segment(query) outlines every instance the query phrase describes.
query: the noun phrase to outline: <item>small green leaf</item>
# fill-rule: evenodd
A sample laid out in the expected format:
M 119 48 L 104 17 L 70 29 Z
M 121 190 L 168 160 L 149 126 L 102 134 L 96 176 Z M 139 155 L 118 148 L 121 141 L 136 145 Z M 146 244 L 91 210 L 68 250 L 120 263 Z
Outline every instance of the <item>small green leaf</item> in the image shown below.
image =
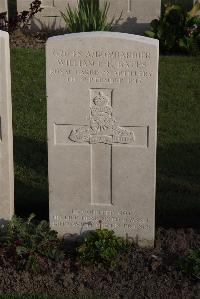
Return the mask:
M 23 246 L 18 246 L 17 245 L 16 250 L 17 255 L 22 256 L 29 253 L 29 249 Z

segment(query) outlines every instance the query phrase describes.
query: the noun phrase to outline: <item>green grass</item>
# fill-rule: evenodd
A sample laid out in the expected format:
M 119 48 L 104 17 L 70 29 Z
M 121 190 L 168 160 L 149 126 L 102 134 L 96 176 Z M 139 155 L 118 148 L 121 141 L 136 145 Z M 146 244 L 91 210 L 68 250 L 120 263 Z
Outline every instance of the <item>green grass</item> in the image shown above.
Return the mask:
M 25 50 L 21 49 L 12 51 L 11 59 L 12 69 L 12 89 L 13 111 L 14 150 L 15 170 L 15 188 L 16 210 L 17 214 L 25 216 L 29 215 L 31 211 L 35 212 L 40 218 L 48 218 L 48 198 L 47 169 L 46 118 L 45 61 L 44 51 Z
M 158 114 L 158 145 L 157 168 L 157 199 L 156 214 L 157 224 L 168 225 L 188 226 L 197 225 L 200 213 L 200 186 L 199 182 L 200 174 L 200 85 L 199 81 L 200 57 L 166 56 L 161 56 L 160 61 Z M 12 75 L 13 113 L 14 139 L 15 179 L 15 189 L 16 211 L 18 215 L 25 216 L 34 211 L 40 218 L 48 218 L 47 154 L 46 137 L 46 108 L 45 85 L 45 53 L 41 50 L 13 49 L 11 53 Z
M 158 148 L 157 171 L 157 217 L 158 223 L 163 223 L 171 225 L 194 225 L 199 223 L 200 207 L 200 187 L 199 183 L 200 171 L 200 86 L 199 80 L 200 57 L 179 57 L 171 56 L 169 57 L 161 57 L 160 62 L 159 87 L 158 124 Z

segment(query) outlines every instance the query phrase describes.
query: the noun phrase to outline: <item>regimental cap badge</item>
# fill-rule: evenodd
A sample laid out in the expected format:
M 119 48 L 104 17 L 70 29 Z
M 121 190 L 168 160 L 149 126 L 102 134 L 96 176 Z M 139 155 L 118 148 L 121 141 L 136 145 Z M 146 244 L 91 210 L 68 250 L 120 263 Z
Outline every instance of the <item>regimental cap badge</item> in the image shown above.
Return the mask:
M 95 105 L 100 107 L 105 106 L 108 104 L 109 98 L 102 93 L 104 92 L 99 91 L 97 95 L 93 98 L 93 102 Z

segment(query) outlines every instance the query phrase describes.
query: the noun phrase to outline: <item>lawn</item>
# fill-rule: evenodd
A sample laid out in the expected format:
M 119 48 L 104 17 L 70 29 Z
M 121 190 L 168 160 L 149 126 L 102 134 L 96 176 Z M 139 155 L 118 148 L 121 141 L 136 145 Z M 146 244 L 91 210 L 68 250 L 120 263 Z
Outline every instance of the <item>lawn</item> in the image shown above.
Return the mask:
M 200 57 L 166 56 L 160 56 L 158 115 L 158 140 L 156 214 L 157 225 L 172 226 L 197 226 L 199 222 L 200 208 L 200 186 L 199 182 L 200 172 L 200 85 L 199 81 Z M 16 213 L 22 216 L 26 216 L 33 212 L 40 218 L 48 218 L 48 189 L 47 172 L 46 115 L 45 76 L 45 52 L 42 50 L 12 49 L 11 54 L 12 79 L 13 119 L 14 141 L 15 177 L 15 191 Z

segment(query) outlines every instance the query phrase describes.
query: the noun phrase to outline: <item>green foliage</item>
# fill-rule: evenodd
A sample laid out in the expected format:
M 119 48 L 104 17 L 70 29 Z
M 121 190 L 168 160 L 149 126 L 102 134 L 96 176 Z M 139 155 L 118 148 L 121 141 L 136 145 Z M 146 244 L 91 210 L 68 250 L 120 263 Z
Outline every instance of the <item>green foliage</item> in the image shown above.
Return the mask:
M 113 266 L 117 265 L 115 260 L 120 251 L 124 250 L 128 247 L 128 243 L 123 239 L 115 235 L 114 232 L 106 229 L 98 229 L 90 232 L 88 236 L 84 239 L 83 243 L 78 247 L 78 253 L 80 257 L 83 261 L 88 261 L 94 263 L 101 263 L 108 266 Z
M 115 21 L 114 18 L 109 22 L 107 20 L 107 16 L 109 8 L 109 5 L 106 1 L 102 9 L 99 8 L 98 1 L 94 0 L 81 0 L 79 3 L 78 8 L 71 8 L 69 4 L 67 8 L 66 9 L 66 14 L 62 12 L 61 13 L 62 16 L 66 24 L 67 29 L 71 33 L 81 32 L 100 31 L 110 31 Z
M 24 28 L 22 29 L 28 28 L 31 20 L 35 14 L 42 11 L 43 8 L 41 8 L 41 0 L 33 0 L 32 2 L 31 0 L 30 6 L 28 10 L 25 10 L 19 13 L 16 10 L 15 13 L 9 19 L 7 26 L 10 33 L 19 28 Z
M 182 270 L 187 274 L 196 278 L 200 280 L 200 249 L 196 249 L 198 250 L 189 250 L 186 256 L 181 265 Z
M 42 269 L 41 264 L 42 258 L 52 259 L 50 260 L 58 261 L 64 258 L 64 254 L 60 247 L 60 242 L 57 236 L 57 232 L 50 230 L 49 225 L 47 221 L 42 221 L 38 224 L 34 224 L 33 220 L 36 216 L 32 213 L 29 218 L 25 221 L 19 217 L 13 216 L 12 220 L 8 224 L 8 225 L 0 230 L 0 243 L 2 244 L 5 251 L 8 255 L 13 257 L 19 264 L 24 266 L 28 269 L 35 271 L 39 271 Z
M 156 19 L 151 22 L 151 26 L 150 31 L 146 31 L 145 35 L 149 37 L 158 39 L 160 42 L 160 47 L 161 51 L 165 52 L 169 52 L 196 53 L 200 52 L 200 18 L 197 14 L 200 10 L 200 3 L 196 2 L 191 10 L 187 12 L 184 8 L 178 5 L 172 5 L 170 4 L 166 5 L 165 10 L 160 19 Z

